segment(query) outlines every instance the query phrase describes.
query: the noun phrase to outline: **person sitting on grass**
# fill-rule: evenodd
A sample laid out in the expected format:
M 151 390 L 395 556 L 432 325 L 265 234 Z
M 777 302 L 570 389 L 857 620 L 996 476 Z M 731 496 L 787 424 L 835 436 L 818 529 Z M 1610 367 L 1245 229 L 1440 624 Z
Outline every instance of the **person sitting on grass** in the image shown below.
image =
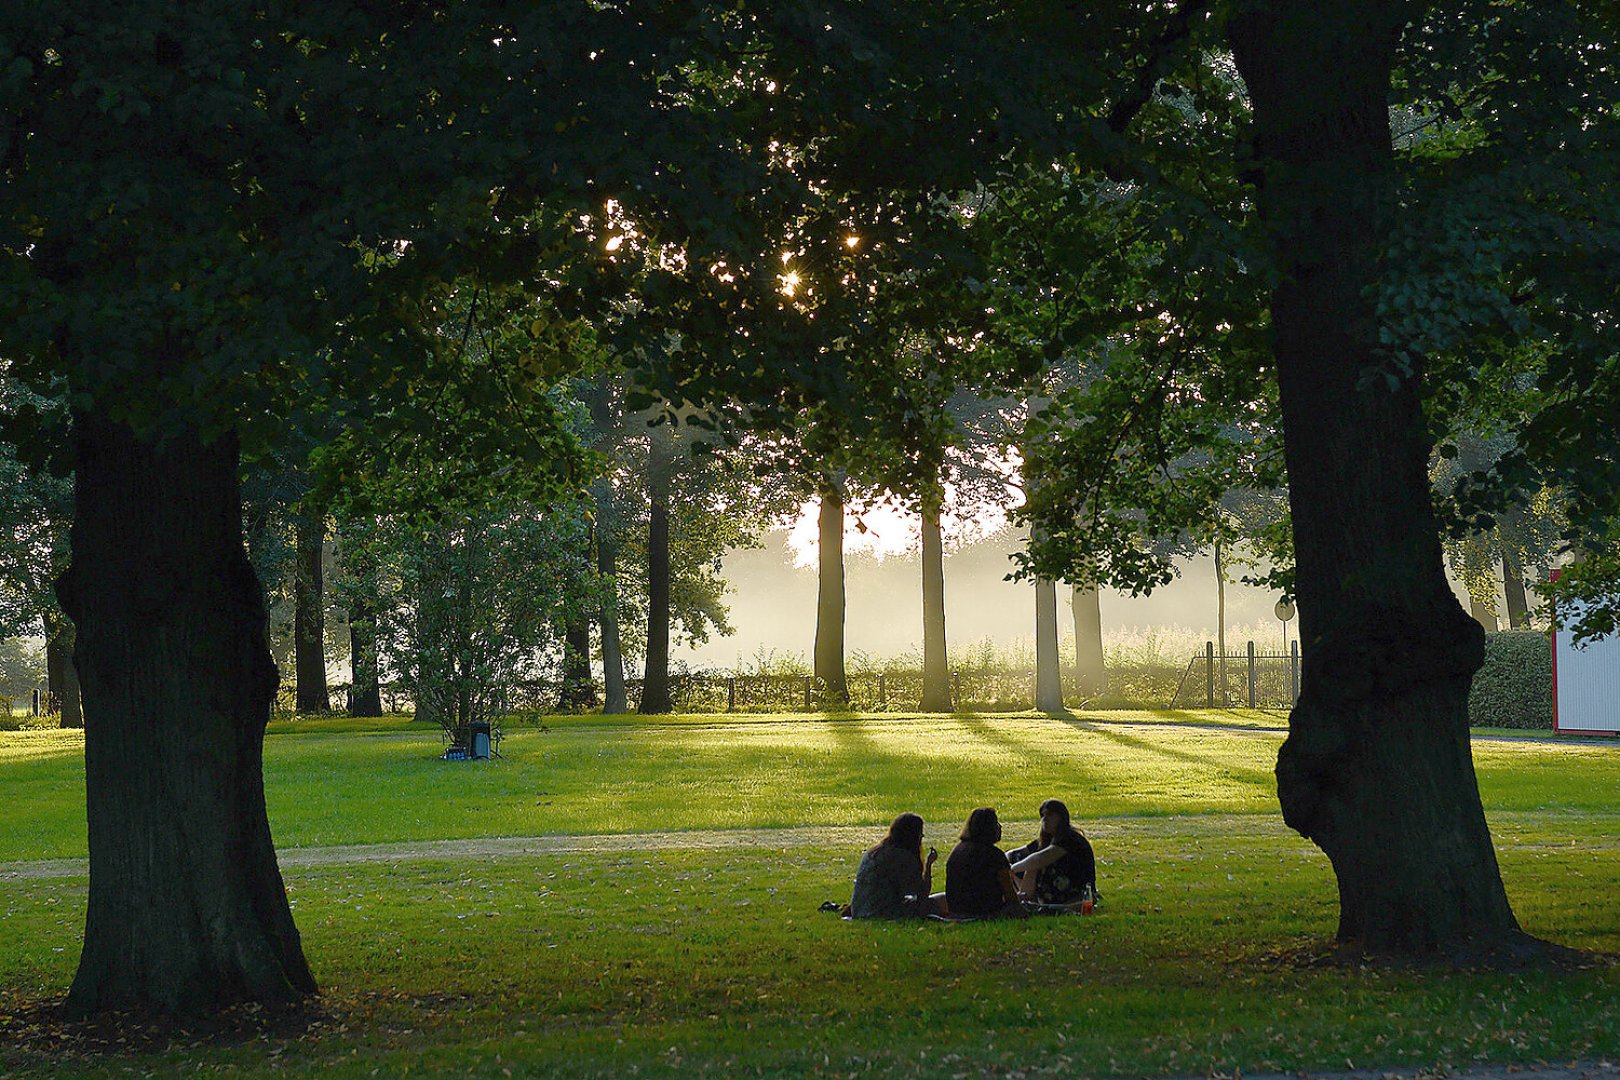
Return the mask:
M 1048 799 L 1039 806 L 1041 830 L 1036 840 L 1022 848 L 1009 852 L 1008 857 L 1021 897 L 1043 904 L 1078 908 L 1086 899 L 1095 899 L 1096 875 L 1094 853 L 1089 841 L 1072 825 L 1066 804 L 1056 799 Z
M 972 811 L 960 835 L 960 842 L 948 858 L 945 895 L 948 914 L 954 918 L 1021 917 L 1027 914 L 1021 902 L 1007 857 L 996 845 L 1002 837 L 1002 829 L 994 808 L 982 807 Z
M 857 869 L 849 912 L 849 918 L 919 918 L 943 912 L 943 901 L 931 896 L 932 868 L 938 853 L 930 847 L 925 861 L 920 851 L 925 821 L 916 813 L 904 813 L 895 819 L 884 839 L 864 854 Z

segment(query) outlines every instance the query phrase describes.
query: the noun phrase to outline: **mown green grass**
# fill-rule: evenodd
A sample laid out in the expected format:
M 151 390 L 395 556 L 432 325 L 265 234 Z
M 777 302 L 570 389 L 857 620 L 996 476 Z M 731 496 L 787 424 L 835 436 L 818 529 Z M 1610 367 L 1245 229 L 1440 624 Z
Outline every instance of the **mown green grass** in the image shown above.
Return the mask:
M 313 720 L 272 724 L 265 751 L 266 786 L 274 835 L 283 847 L 493 836 L 882 823 L 907 808 L 936 823 L 960 823 L 975 805 L 996 805 L 1009 820 L 1031 819 L 1042 798 L 1064 796 L 1078 817 L 1276 812 L 1273 766 L 1282 731 L 1231 727 L 1234 718 L 1272 724 L 1270 713 L 1177 713 L 1201 726 L 1165 723 L 1158 714 L 1114 713 L 1068 720 L 1037 715 L 908 718 L 680 717 L 657 721 L 579 716 L 552 720 L 549 730 L 514 728 L 505 743 L 505 762 L 441 763 L 437 731 L 396 717 L 381 721 Z M 8 798 L 0 832 L 0 861 L 85 855 L 82 751 L 77 732 L 0 732 L 0 778 Z M 1479 740 L 1474 747 L 1483 795 L 1492 809 L 1585 811 L 1615 807 L 1620 788 L 1620 749 L 1607 743 Z
M 430 760 L 438 739 L 395 721 L 364 726 L 323 721 L 278 726 L 265 750 L 272 822 L 283 845 L 564 832 L 627 833 L 593 852 L 288 868 L 288 887 L 330 1018 L 304 1035 L 191 1045 L 90 1059 L 68 1057 L 3 1018 L 19 1006 L 65 993 L 79 949 L 86 880 L 0 878 L 0 1074 L 59 1075 L 228 1071 L 340 1077 L 432 1072 L 488 1076 L 762 1075 L 1039 1076 L 1172 1075 L 1559 1060 L 1620 1055 L 1620 968 L 1504 973 L 1314 965 L 1334 932 L 1335 891 L 1326 859 L 1279 822 L 1268 775 L 1280 733 L 1016 717 L 865 721 L 768 718 L 755 723 L 684 717 L 661 725 L 577 718 L 512 736 L 508 763 L 452 764 Z M 900 809 L 919 808 L 942 849 L 972 805 L 1000 804 L 1018 843 L 1040 796 L 1067 794 L 1099 849 L 1102 915 L 963 926 L 846 924 L 813 911 L 819 900 L 846 895 L 860 846 L 762 840 L 733 850 L 656 849 L 637 831 L 796 824 L 879 825 Z M 1479 740 L 1474 751 L 1509 893 L 1525 929 L 1575 947 L 1620 954 L 1620 748 L 1612 744 Z M 3 859 L 74 855 L 74 832 L 61 818 L 82 816 L 82 770 L 73 741 L 0 740 Z M 36 798 L 33 835 L 15 836 L 17 792 Z

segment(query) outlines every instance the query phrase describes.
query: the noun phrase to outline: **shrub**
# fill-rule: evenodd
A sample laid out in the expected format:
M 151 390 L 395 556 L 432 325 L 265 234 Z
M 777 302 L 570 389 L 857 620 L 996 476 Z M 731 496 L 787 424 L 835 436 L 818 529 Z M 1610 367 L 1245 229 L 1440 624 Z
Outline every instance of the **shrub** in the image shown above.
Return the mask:
M 60 716 L 56 714 L 33 715 L 28 711 L 14 712 L 9 702 L 3 702 L 6 707 L 0 711 L 0 731 L 11 732 L 29 730 L 54 729 L 60 727 Z
M 1469 696 L 1469 719 L 1472 726 L 1551 730 L 1552 726 L 1552 680 L 1551 649 L 1546 634 L 1534 630 L 1487 634 L 1484 666 L 1475 676 Z

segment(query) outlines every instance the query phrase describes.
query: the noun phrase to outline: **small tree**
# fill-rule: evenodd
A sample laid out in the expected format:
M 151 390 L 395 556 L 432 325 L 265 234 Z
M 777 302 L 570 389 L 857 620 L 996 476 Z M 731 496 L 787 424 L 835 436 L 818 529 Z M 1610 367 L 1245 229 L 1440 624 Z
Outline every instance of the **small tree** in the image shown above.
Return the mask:
M 393 606 L 378 624 L 381 657 L 416 704 L 417 717 L 438 723 L 454 741 L 464 741 L 471 723 L 493 721 L 508 709 L 514 686 L 558 677 L 563 653 L 556 628 L 568 604 L 570 590 L 583 580 L 586 521 L 575 505 L 541 508 L 515 500 L 449 513 L 437 527 L 389 521 L 387 534 L 375 536 L 368 550 L 387 570 L 396 587 Z

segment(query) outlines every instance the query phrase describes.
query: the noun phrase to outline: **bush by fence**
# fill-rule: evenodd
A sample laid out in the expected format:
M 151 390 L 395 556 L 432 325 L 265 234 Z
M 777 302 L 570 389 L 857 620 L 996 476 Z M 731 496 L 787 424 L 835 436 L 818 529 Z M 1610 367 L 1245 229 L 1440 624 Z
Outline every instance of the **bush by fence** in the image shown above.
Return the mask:
M 1469 719 L 1472 726 L 1551 730 L 1552 726 L 1552 668 L 1550 643 L 1546 634 L 1538 631 L 1513 631 L 1486 635 L 1485 663 L 1474 679 L 1469 697 Z
M 670 676 L 675 711 L 683 713 L 766 712 L 816 711 L 839 705 L 828 698 L 822 685 L 809 674 L 788 670 L 734 672 L 722 669 L 675 668 Z M 1073 669 L 1064 672 L 1065 700 L 1070 707 L 1109 708 L 1159 708 L 1169 701 L 1183 672 L 1179 666 L 1163 663 L 1109 668 L 1107 689 L 1085 696 L 1075 687 Z M 1034 707 L 1034 671 L 1011 668 L 962 668 L 951 673 L 953 707 L 961 711 L 1020 711 Z M 867 668 L 847 673 L 848 709 L 863 712 L 915 712 L 921 699 L 922 679 L 920 670 L 900 668 L 885 671 Z M 501 690 L 501 712 L 508 715 L 541 714 L 576 711 L 562 705 L 562 685 L 555 681 L 512 681 Z M 385 683 L 381 688 L 385 712 L 412 711 L 412 703 L 399 686 Z M 273 711 L 281 717 L 294 714 L 293 687 L 282 686 Z M 641 679 L 628 679 L 625 685 L 631 711 L 640 703 Z M 346 686 L 332 688 L 333 702 L 344 701 Z

